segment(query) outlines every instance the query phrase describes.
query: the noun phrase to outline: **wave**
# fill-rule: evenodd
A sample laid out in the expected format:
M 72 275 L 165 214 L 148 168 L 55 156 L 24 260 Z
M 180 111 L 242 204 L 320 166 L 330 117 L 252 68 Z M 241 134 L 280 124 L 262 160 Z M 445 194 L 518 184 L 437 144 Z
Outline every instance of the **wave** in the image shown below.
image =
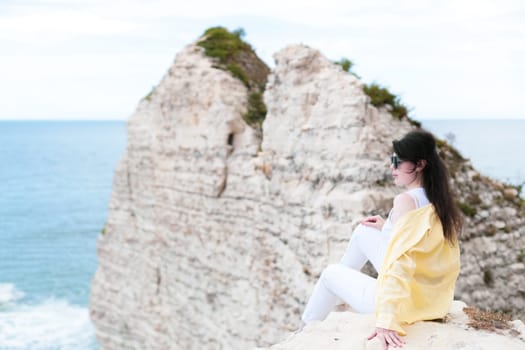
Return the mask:
M 18 290 L 11 284 L 0 284 L 0 350 L 90 350 L 97 349 L 94 328 L 89 318 L 88 308 L 70 304 L 67 300 L 55 299 L 49 299 L 34 305 L 24 304 L 16 301 L 21 299 L 24 293 Z
M 0 307 L 6 305 L 7 305 L 17 300 L 22 298 L 25 294 L 17 290 L 13 284 L 0 284 Z

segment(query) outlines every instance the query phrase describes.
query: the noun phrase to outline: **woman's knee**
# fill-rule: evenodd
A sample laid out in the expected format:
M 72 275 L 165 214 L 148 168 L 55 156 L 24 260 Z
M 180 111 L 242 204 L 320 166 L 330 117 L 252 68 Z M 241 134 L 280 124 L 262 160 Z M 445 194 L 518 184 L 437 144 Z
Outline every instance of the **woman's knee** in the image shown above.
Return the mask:
M 336 281 L 340 278 L 342 266 L 341 264 L 330 264 L 323 270 L 321 275 L 320 278 L 325 286 L 328 286 L 332 284 L 332 282 Z
M 361 224 L 359 224 L 354 230 L 352 233 L 351 239 L 355 241 L 361 240 L 363 236 L 366 236 L 369 232 L 369 230 L 370 228 Z
M 354 230 L 353 232 L 361 235 L 365 235 L 369 234 L 380 233 L 381 231 L 375 228 L 368 226 L 366 226 L 362 224 L 358 224 L 358 225 Z
M 352 234 L 351 239 L 356 240 L 361 242 L 363 241 L 367 241 L 375 239 L 377 239 L 377 235 L 382 231 L 377 230 L 377 229 L 360 224 L 354 229 L 354 230 Z

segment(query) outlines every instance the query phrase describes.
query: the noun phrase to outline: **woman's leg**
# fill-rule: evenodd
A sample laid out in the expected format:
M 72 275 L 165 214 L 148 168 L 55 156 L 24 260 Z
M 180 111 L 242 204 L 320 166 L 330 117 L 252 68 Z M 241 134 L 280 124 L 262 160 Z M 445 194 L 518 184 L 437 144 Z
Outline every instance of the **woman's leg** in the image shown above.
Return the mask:
M 369 259 L 378 272 L 385 255 L 388 240 L 379 230 L 359 224 L 353 233 L 344 255 L 339 264 L 328 266 L 321 275 L 308 302 L 302 317 L 304 323 L 314 320 L 323 320 L 334 307 L 342 300 L 348 304 L 356 311 L 365 313 L 374 311 L 376 280 L 359 271 Z
M 387 248 L 388 240 L 382 232 L 374 228 L 369 227 L 359 224 L 353 232 L 345 253 L 340 262 L 341 264 L 359 271 L 364 265 L 366 261 L 370 260 L 375 269 L 379 272 Z
M 370 313 L 374 312 L 376 279 L 341 264 L 334 264 L 327 267 L 321 275 L 308 302 L 304 312 L 302 316 L 302 320 L 305 324 L 311 321 L 318 320 L 323 320 L 339 301 L 341 299 L 352 307 L 356 311 L 362 313 Z

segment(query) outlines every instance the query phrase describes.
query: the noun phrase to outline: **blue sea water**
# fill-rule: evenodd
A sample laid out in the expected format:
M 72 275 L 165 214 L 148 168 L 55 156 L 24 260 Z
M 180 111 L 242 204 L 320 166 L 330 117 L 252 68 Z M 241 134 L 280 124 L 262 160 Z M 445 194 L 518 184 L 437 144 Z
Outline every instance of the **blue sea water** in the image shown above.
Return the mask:
M 31 350 L 92 350 L 98 348 L 88 313 L 90 286 L 97 265 L 96 242 L 106 219 L 114 169 L 125 152 L 126 130 L 125 121 L 107 122 L 0 122 L 0 350 L 26 349 Z M 520 153 L 525 147 L 525 139 L 520 136 L 525 130 L 525 120 L 475 120 L 433 120 L 423 122 L 423 126 L 442 138 L 449 133 L 454 133 L 454 144 L 482 173 L 517 184 L 525 182 L 525 159 Z
M 525 158 L 522 153 L 525 148 L 525 119 L 505 120 L 465 120 L 423 120 L 423 127 L 430 131 L 439 138 L 451 141 L 452 145 L 458 149 L 464 157 L 469 158 L 476 169 L 483 174 L 507 183 L 515 185 L 523 185 L 525 181 Z
M 91 280 L 96 269 L 96 240 L 105 223 L 114 169 L 125 150 L 126 136 L 125 122 L 34 122 L 0 122 L 0 349 L 23 349 L 42 350 L 61 349 L 90 350 L 98 348 L 88 313 L 88 306 Z

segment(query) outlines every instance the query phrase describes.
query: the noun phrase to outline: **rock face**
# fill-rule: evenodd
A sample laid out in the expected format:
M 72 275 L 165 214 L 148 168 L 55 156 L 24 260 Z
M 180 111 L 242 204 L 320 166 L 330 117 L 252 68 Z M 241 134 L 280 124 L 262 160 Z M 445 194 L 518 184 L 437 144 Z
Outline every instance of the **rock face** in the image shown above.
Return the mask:
M 473 350 L 491 350 L 495 349 L 516 350 L 521 350 L 525 348 L 525 325 L 518 320 L 509 323 L 510 328 L 505 330 L 494 329 L 494 331 L 478 330 L 468 326 L 469 318 L 462 310 L 465 304 L 457 301 L 453 304 L 446 323 L 430 322 L 419 322 L 407 327 L 407 336 L 401 338 L 406 342 L 402 349 L 407 350 L 448 350 L 452 349 Z M 383 350 L 379 340 L 375 338 L 369 341 L 366 339 L 374 328 L 374 316 L 348 312 L 330 313 L 325 321 L 310 324 L 301 332 L 270 348 L 272 350 L 316 350 L 321 349 L 340 350 Z
M 269 78 L 264 97 L 268 111 L 261 134 L 247 125 L 241 116 L 247 109 L 247 87 L 227 72 L 216 68 L 200 47 L 191 44 L 180 53 L 166 75 L 151 95 L 142 100 L 128 124 L 128 142 L 126 154 L 116 169 L 107 223 L 98 245 L 99 267 L 93 281 L 90 310 L 101 349 L 244 349 L 273 344 L 295 327 L 316 278 L 327 264 L 339 259 L 358 220 L 371 213 L 386 214 L 397 190 L 390 185 L 388 162 L 392 141 L 415 127 L 406 121 L 393 119 L 387 109 L 371 107 L 359 80 L 312 49 L 302 45 L 290 46 L 275 55 L 276 66 Z M 524 222 L 518 199 L 503 198 L 504 187 L 496 190 L 492 182 L 475 172 L 467 162 L 457 158 L 455 180 L 460 193 L 465 196 L 480 193 L 476 201 L 480 211 L 469 220 L 463 248 L 463 265 L 457 295 L 474 305 L 516 311 L 523 304 L 525 291 L 524 266 L 519 260 L 520 248 L 525 246 Z M 444 156 L 453 159 L 454 153 L 444 146 Z M 485 222 L 494 223 L 494 230 L 487 234 Z M 501 207 L 491 204 L 501 194 Z

